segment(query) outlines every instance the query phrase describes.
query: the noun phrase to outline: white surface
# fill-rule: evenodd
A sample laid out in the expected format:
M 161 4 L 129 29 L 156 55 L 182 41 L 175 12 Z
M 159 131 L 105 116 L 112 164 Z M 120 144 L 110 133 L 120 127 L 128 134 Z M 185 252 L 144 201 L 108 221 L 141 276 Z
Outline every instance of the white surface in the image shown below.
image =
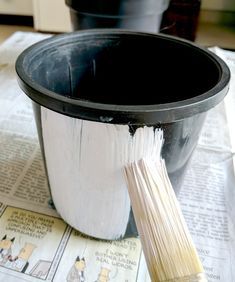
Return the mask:
M 3 13 L 1 14 L 19 15 L 27 15 L 32 16 L 33 14 L 32 0 L 0 0 L 0 14 Z
M 153 127 L 148 127 L 138 128 L 133 136 L 130 134 L 128 125 L 117 125 L 98 122 L 94 122 L 72 118 L 52 111 L 42 107 L 41 110 L 42 115 L 41 117 L 45 154 L 50 185 L 54 202 L 57 209 L 61 216 L 72 226 L 84 233 L 98 238 L 107 239 L 117 239 L 123 236 L 126 230 L 130 211 L 130 202 L 126 184 L 123 173 L 124 166 L 131 162 L 144 158 L 151 158 L 156 161 L 160 153 L 158 131 L 154 131 Z
M 71 27 L 69 9 L 65 4 L 65 0 L 33 0 L 34 20 L 34 25 L 35 29 L 42 31 L 57 32 L 66 32 L 71 31 Z

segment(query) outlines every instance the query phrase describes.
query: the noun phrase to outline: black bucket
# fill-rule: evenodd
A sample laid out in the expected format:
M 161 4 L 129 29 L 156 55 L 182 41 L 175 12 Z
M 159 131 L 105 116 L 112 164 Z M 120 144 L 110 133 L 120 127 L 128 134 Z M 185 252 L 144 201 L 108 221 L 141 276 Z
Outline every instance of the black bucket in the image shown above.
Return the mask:
M 128 29 L 149 32 L 158 32 L 160 27 L 163 13 L 167 8 L 170 0 L 65 0 L 66 4 L 70 7 L 70 13 L 73 30 L 79 30 L 97 28 L 115 28 Z
M 92 30 L 61 35 L 42 41 L 24 51 L 19 57 L 16 63 L 16 68 L 21 88 L 33 101 L 38 130 L 47 170 L 53 201 L 58 211 L 67 222 L 80 231 L 92 236 L 105 239 L 114 239 L 136 234 L 128 194 L 122 172 L 130 142 L 139 134 L 144 137 L 143 152 L 137 152 L 139 157 L 144 157 L 144 150 L 151 147 L 150 139 L 154 136 L 157 127 L 162 129 L 165 140 L 162 151 L 171 181 L 176 192 L 179 190 L 186 167 L 197 143 L 204 120 L 207 111 L 219 103 L 227 93 L 230 75 L 227 65 L 219 58 L 210 52 L 184 40 L 162 35 L 108 29 L 106 30 Z

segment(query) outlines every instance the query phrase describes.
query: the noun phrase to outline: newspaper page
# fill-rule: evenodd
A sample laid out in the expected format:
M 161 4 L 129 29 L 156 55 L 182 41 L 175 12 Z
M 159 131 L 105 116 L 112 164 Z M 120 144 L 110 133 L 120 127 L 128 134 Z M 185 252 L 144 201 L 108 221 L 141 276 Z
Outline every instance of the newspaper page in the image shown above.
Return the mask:
M 234 121 L 235 97 L 235 53 L 230 52 L 230 58 L 228 58 L 228 52 L 217 47 L 211 50 L 224 59 L 230 68 L 231 72 L 231 82 L 229 92 L 225 100 L 207 114 L 206 122 L 202 130 L 201 136 L 190 167 L 187 172 L 181 192 L 179 197 L 182 209 L 207 274 L 208 281 L 212 282 L 221 281 L 235 281 L 235 267 L 234 269 L 235 249 L 234 239 L 235 237 L 234 220 L 235 190 L 234 163 L 233 163 L 235 139 L 233 138 L 235 129 L 231 122 Z M 226 111 L 229 103 L 231 111 Z
M 146 282 L 150 281 L 139 238 L 132 238 L 119 241 L 100 241 L 89 238 L 68 226 L 58 215 L 52 205 L 44 170 L 30 101 L 22 92 L 17 84 L 14 66 L 16 58 L 20 52 L 28 46 L 47 37 L 45 34 L 17 32 L 0 46 L 0 219 L 0 281 L 87 281 Z M 233 164 L 233 155 L 225 103 L 222 103 L 208 114 L 201 138 L 190 165 L 179 198 L 183 212 L 203 263 L 208 277 L 208 281 L 235 281 L 233 263 L 235 255 L 234 237 L 235 189 L 235 184 Z M 233 95 L 235 88 L 231 83 L 229 96 Z M 234 56 L 230 64 L 235 62 Z

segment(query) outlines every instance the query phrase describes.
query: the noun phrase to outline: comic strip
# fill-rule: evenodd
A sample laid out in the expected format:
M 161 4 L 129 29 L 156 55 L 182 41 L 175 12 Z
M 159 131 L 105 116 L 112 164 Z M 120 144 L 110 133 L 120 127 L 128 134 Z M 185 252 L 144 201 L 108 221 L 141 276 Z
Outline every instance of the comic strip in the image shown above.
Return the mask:
M 141 245 L 139 239 L 133 238 L 117 241 L 103 241 L 95 240 L 85 236 L 74 230 L 73 230 L 67 246 L 60 263 L 58 271 L 53 281 L 60 282 L 58 281 L 76 282 L 86 281 L 93 282 L 105 282 L 112 281 L 121 282 L 119 281 L 128 282 L 134 282 L 137 278 L 141 252 Z
M 54 259 L 56 253 L 67 226 L 62 219 L 52 217 L 22 209 L 11 207 L 8 206 L 2 214 L 0 218 L 0 263 L 1 273 L 5 268 L 9 274 L 9 270 L 42 279 L 46 279 Z

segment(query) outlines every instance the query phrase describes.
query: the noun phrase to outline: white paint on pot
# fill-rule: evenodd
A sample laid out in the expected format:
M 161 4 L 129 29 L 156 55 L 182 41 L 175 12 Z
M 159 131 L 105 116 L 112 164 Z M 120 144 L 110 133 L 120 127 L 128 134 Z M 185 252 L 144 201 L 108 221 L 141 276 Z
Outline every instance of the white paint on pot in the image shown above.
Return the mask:
M 57 210 L 63 219 L 76 229 L 91 236 L 104 239 L 116 239 L 122 237 L 125 233 L 129 219 L 130 207 L 130 201 L 123 173 L 124 166 L 128 163 L 143 158 L 159 158 L 160 153 L 159 138 L 162 139 L 162 135 L 159 130 L 154 131 L 153 127 L 146 127 L 138 128 L 133 136 L 130 134 L 128 125 L 119 125 L 75 119 L 52 111 L 41 106 L 41 114 L 42 130 L 46 162 L 50 186 L 53 200 Z

